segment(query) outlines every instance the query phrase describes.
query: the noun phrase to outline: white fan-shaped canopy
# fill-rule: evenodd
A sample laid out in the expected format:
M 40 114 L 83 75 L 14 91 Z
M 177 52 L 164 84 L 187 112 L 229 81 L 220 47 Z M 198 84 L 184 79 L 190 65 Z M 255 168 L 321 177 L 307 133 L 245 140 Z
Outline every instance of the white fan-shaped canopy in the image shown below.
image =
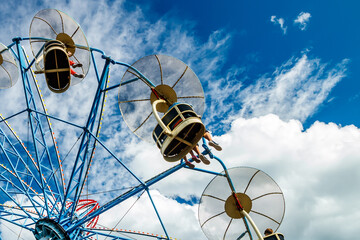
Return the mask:
M 183 62 L 173 57 L 164 55 L 152 55 L 141 58 L 131 66 L 139 71 L 149 80 L 153 83 L 157 92 L 166 96 L 170 103 L 178 102 L 190 104 L 196 113 L 201 116 L 204 111 L 204 94 L 202 86 L 196 74 Z M 149 142 L 152 142 L 151 136 L 157 122 L 153 115 L 151 104 L 153 99 L 151 99 L 152 91 L 151 86 L 145 83 L 144 79 L 133 70 L 129 68 L 125 73 L 121 81 L 121 85 L 118 96 L 120 110 L 125 121 L 130 129 L 139 137 Z
M 12 87 L 17 81 L 19 76 L 19 72 L 14 56 L 6 46 L 0 43 L 0 89 L 4 89 Z
M 30 43 L 33 55 L 36 59 L 36 65 L 38 69 L 44 69 L 44 62 L 42 52 L 45 43 L 50 40 L 60 40 L 66 47 L 66 52 L 70 52 L 69 59 L 76 63 L 81 63 L 83 67 L 76 68 L 76 73 L 86 76 L 88 72 L 90 64 L 90 53 L 88 43 L 84 33 L 78 23 L 73 18 L 61 11 L 54 9 L 44 9 L 37 13 L 32 20 L 30 27 Z M 84 79 L 73 76 L 71 83 L 71 86 L 78 83 Z
M 285 203 L 283 194 L 280 188 L 272 178 L 265 173 L 255 168 L 244 167 L 230 168 L 228 171 L 236 191 L 238 198 L 244 209 L 254 221 L 258 228 L 262 232 L 267 228 L 272 228 L 275 232 L 282 222 L 285 210 Z M 202 194 L 199 206 L 199 219 L 201 227 L 207 238 L 211 240 L 230 239 L 258 239 L 251 226 L 241 214 L 237 213 L 231 190 L 227 178 L 222 175 L 218 175 L 209 183 Z

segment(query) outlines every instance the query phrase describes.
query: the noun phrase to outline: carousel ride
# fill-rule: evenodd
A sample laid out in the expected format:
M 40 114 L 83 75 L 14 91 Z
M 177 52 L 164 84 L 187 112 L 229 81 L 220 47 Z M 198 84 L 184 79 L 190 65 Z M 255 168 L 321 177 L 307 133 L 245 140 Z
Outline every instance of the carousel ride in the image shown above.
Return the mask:
M 214 155 L 203 137 L 206 130 L 201 118 L 204 112 L 205 101 L 202 86 L 195 73 L 183 62 L 173 57 L 162 55 L 153 55 L 142 58 L 131 65 L 117 61 L 106 55 L 103 51 L 89 46 L 84 33 L 78 23 L 65 13 L 54 9 L 46 9 L 37 13 L 32 20 L 29 38 L 14 38 L 10 46 L 0 45 L 0 88 L 6 91 L 18 82 L 23 85 L 24 102 L 22 110 L 0 118 L 0 220 L 29 231 L 38 240 L 121 239 L 171 239 L 152 199 L 149 187 L 182 169 L 195 170 L 215 176 L 202 194 L 199 206 L 199 218 L 200 226 L 208 239 L 283 239 L 282 235 L 276 233 L 270 236 L 263 237 L 259 229 L 270 227 L 276 231 L 282 222 L 285 209 L 283 193 L 276 183 L 267 175 L 259 170 L 251 168 L 237 168 L 227 169 L 223 161 Z M 142 139 L 154 143 L 166 161 L 177 163 L 173 167 L 147 180 L 140 179 L 102 140 L 100 136 L 106 93 L 118 89 L 118 104 L 124 120 L 131 131 Z M 95 77 L 97 81 L 90 111 L 85 125 L 79 125 L 74 121 L 66 120 L 48 113 L 36 76 L 44 76 L 44 80 L 51 94 L 63 94 L 75 84 L 82 82 L 88 74 L 92 62 Z M 150 199 L 164 233 L 163 235 L 149 234 L 143 232 L 101 228 L 97 227 L 99 218 L 131 197 L 138 196 L 145 192 Z M 107 153 L 118 165 L 120 169 L 128 173 L 137 184 L 102 204 L 93 199 L 84 198 L 83 192 L 87 182 L 90 167 L 93 161 L 105 161 L 98 158 L 94 159 L 96 147 Z M 63 165 L 64 160 L 59 153 L 60 143 L 67 141 L 56 139 L 52 124 L 63 124 L 76 128 L 81 132 L 72 160 L 67 159 L 66 170 Z M 190 169 L 183 158 L 201 141 L 204 150 L 202 153 L 220 164 L 222 171 L 216 172 L 198 168 Z M 126 69 L 121 82 L 108 87 L 110 66 L 118 66 Z M 28 127 L 26 139 L 20 137 L 11 125 L 11 121 L 18 122 L 21 117 Z M 25 49 L 21 44 L 25 41 L 29 42 L 33 58 L 29 59 Z M 101 57 L 102 71 L 98 71 L 100 65 L 96 60 L 96 55 Z

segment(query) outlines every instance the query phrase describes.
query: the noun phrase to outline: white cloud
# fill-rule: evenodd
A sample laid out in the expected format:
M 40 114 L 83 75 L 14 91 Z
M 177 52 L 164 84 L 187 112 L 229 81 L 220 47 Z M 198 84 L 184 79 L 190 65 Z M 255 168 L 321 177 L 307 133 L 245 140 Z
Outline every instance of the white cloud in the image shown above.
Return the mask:
M 119 228 L 163 235 L 165 234 L 160 225 L 155 212 L 153 209 L 148 195 L 145 192 L 138 201 L 136 197 L 132 197 L 122 204 L 118 205 L 111 211 L 104 214 L 99 220 L 99 225 L 114 227 L 122 217 L 124 217 L 116 228 Z M 186 204 L 181 204 L 174 200 L 163 195 L 156 190 L 153 190 L 149 192 L 163 221 L 170 238 L 177 239 L 205 239 L 201 231 L 199 231 L 199 224 L 197 220 L 197 211 L 198 205 L 190 206 Z M 129 208 L 130 210 L 126 213 Z
M 285 193 L 286 205 L 286 213 L 283 225 L 280 229 L 288 238 L 301 239 L 308 237 L 315 239 L 326 239 L 327 233 L 327 226 L 323 222 L 335 221 L 339 229 L 347 228 L 347 223 L 341 224 L 340 221 L 351 213 L 353 219 L 359 212 L 356 205 L 358 196 L 353 191 L 353 184 L 359 181 L 359 166 L 357 162 L 360 152 L 356 146 L 360 139 L 360 130 L 354 126 L 340 127 L 334 124 L 326 124 L 319 122 L 314 123 L 310 128 L 303 132 L 300 122 L 292 120 L 285 122 L 273 115 L 268 115 L 263 117 L 250 119 L 238 119 L 233 122 L 231 131 L 218 140 L 224 144 L 224 158 L 229 166 L 244 165 L 253 166 L 263 170 L 275 179 Z M 344 239 L 351 239 L 351 234 L 356 234 L 354 229 L 349 232 L 331 232 L 339 238 Z M 332 201 L 338 203 L 332 209 L 331 215 L 325 204 L 332 205 Z M 317 230 L 314 225 L 322 227 Z M 305 210 L 307 214 L 299 214 Z
M 310 238 L 317 239 L 327 239 L 328 226 L 332 221 L 336 223 L 338 231 L 331 232 L 333 238 L 351 239 L 351 235 L 356 234 L 357 217 L 360 213 L 357 207 L 357 200 L 360 196 L 354 192 L 354 183 L 360 182 L 358 160 L 360 153 L 358 146 L 360 139 L 360 130 L 353 125 L 340 127 L 332 123 L 315 122 L 310 128 L 305 131 L 300 121 L 296 120 L 283 121 L 278 116 L 271 114 L 255 118 L 239 118 L 233 121 L 230 130 L 225 134 L 216 138 L 217 142 L 221 143 L 224 151 L 213 153 L 223 160 L 228 167 L 249 166 L 263 170 L 273 178 L 284 192 L 286 208 L 285 217 L 279 231 L 284 233 L 287 238 L 296 239 Z M 154 186 L 165 196 L 173 196 L 181 191 L 182 196 L 200 195 L 213 176 L 183 169 Z M 140 146 L 145 152 L 132 152 L 135 154 L 132 166 L 136 165 L 140 176 L 146 175 L 150 176 L 158 172 L 160 168 L 167 168 L 169 164 L 158 158 L 152 156 L 154 150 Z M 208 170 L 221 171 L 221 166 L 213 159 L 210 166 L 196 165 Z M 348 217 L 352 219 L 351 227 L 348 227 L 348 221 L 342 221 Z M 146 155 L 150 156 L 145 163 L 143 160 Z M 146 170 L 139 167 L 144 163 Z M 178 235 L 175 237 L 184 238 Z
M 0 231 L 2 239 L 13 240 L 35 240 L 33 233 L 25 229 L 23 229 L 13 224 L 1 220 L 0 223 Z M 20 236 L 19 238 L 19 233 L 21 233 Z
M 284 35 L 286 34 L 287 30 L 287 26 L 285 26 L 285 20 L 282 18 L 278 18 L 278 17 L 274 15 L 270 17 L 271 22 L 272 22 L 276 25 L 280 25 L 280 27 L 282 30 Z
M 307 12 L 301 12 L 294 21 L 294 24 L 298 24 L 300 29 L 303 31 L 306 30 L 306 29 L 311 17 L 311 14 Z
M 258 79 L 255 84 L 247 87 L 240 94 L 242 105 L 241 116 L 247 117 L 256 116 L 261 116 L 269 113 L 273 113 L 279 115 L 283 119 L 287 120 L 292 119 L 298 119 L 303 122 L 310 116 L 315 113 L 318 108 L 326 99 L 330 92 L 337 83 L 346 76 L 348 59 L 345 59 L 334 67 L 327 70 L 327 64 L 321 63 L 320 59 L 310 59 L 305 52 L 300 58 L 292 58 L 281 66 L 277 68 L 271 76 L 265 75 Z

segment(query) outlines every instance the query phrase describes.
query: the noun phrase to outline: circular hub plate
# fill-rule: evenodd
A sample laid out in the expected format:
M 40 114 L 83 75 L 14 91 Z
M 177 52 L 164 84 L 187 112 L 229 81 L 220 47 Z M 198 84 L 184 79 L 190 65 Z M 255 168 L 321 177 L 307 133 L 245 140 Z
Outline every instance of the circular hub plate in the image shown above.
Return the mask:
M 233 195 L 230 195 L 227 199 L 225 203 L 225 211 L 229 217 L 238 219 L 239 218 L 243 218 L 244 216 L 238 209 L 236 205 L 236 200 Z M 236 193 L 238 199 L 241 205 L 246 212 L 249 213 L 252 207 L 252 202 L 250 198 L 246 194 L 242 193 Z
M 60 41 L 65 44 L 67 52 L 69 52 L 71 53 L 71 57 L 75 52 L 75 44 L 73 40 L 68 34 L 64 33 L 60 33 L 56 36 L 56 40 Z
M 171 105 L 168 105 L 177 102 L 177 96 L 175 91 L 170 86 L 166 85 L 159 85 L 155 87 L 155 90 L 160 96 L 161 97 L 165 99 L 169 104 L 162 103 L 157 104 L 157 110 L 160 112 L 165 113 Z M 151 104 L 156 100 L 158 99 L 152 91 L 150 97 Z

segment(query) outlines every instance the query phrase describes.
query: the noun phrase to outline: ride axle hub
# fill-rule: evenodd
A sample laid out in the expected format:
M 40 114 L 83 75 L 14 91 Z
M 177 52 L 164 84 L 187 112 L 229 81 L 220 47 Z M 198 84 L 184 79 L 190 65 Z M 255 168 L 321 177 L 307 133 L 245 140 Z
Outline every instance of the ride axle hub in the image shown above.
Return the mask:
M 70 240 L 70 238 L 67 233 L 60 224 L 51 219 L 42 219 L 37 222 L 35 227 L 35 231 L 34 233 L 36 240 Z

